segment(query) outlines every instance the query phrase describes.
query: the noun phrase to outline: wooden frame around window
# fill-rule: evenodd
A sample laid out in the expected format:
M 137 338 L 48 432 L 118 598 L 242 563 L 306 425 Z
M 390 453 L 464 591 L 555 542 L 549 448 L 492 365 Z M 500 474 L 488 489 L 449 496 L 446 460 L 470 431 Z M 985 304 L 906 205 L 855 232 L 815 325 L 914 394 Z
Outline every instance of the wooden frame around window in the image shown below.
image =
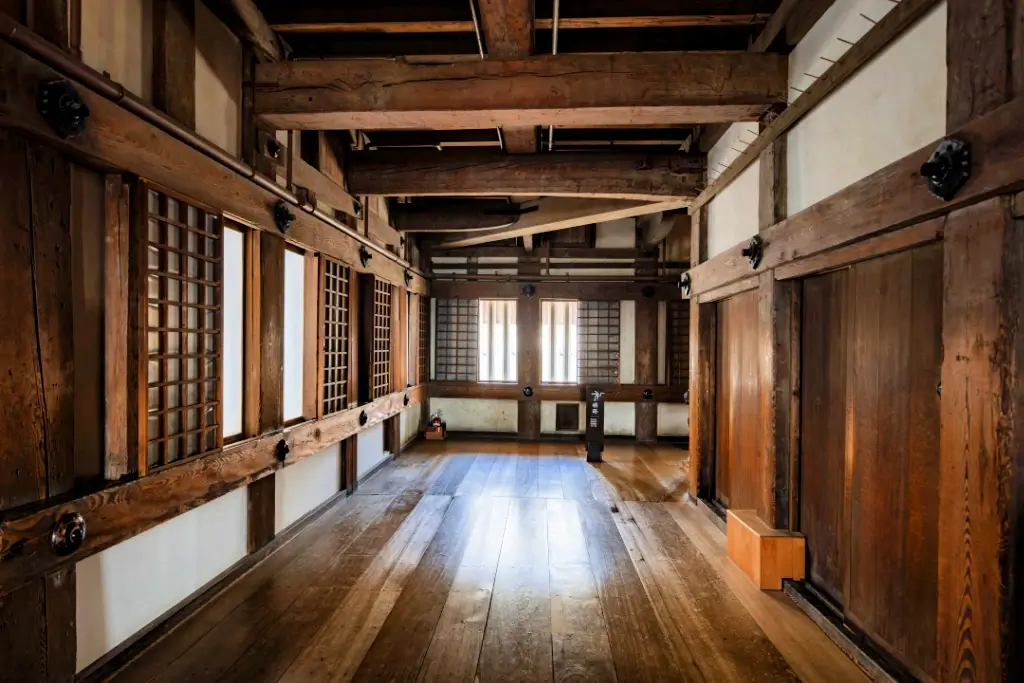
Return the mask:
M 223 386 L 222 257 L 223 220 L 218 211 L 141 179 L 137 184 L 135 222 L 131 236 L 138 271 L 133 299 L 137 302 L 135 343 L 138 368 L 139 413 L 137 419 L 140 475 L 165 466 L 219 451 L 223 446 L 222 414 Z
M 350 297 L 350 269 L 336 260 L 324 257 L 321 261 L 321 288 L 322 302 L 320 308 L 321 321 L 320 328 L 322 342 L 320 349 L 320 400 L 322 415 L 327 416 L 348 408 L 348 379 L 350 359 L 349 347 Z

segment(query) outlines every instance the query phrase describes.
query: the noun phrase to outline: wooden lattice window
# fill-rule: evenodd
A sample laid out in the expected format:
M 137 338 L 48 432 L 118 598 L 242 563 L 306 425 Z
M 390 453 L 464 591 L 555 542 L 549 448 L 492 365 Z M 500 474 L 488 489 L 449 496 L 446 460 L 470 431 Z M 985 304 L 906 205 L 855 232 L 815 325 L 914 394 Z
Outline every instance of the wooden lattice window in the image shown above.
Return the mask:
M 689 378 L 689 350 L 690 318 L 690 302 L 682 300 L 668 302 L 667 311 L 667 354 L 668 384 L 672 386 L 688 386 Z
M 339 263 L 328 258 L 323 258 L 323 364 L 322 368 L 323 386 L 322 405 L 324 416 L 344 410 L 347 406 L 349 351 L 349 269 Z
M 430 339 L 431 311 L 430 298 L 424 296 L 419 299 L 419 346 L 418 350 L 419 360 L 418 383 L 423 384 L 429 381 L 429 357 Z
M 145 250 L 146 315 L 143 323 L 147 365 L 147 419 L 140 426 L 142 441 L 147 444 L 147 467 L 151 469 L 217 451 L 224 445 L 221 420 L 222 364 L 222 218 L 214 211 L 142 184 L 140 202 L 146 227 Z
M 435 360 L 435 379 L 445 381 L 476 381 L 477 377 L 479 321 L 479 307 L 478 300 L 444 300 L 438 299 L 436 308 L 437 318 Z
M 391 363 L 391 315 L 392 295 L 391 286 L 388 282 L 374 278 L 373 314 L 373 350 L 371 374 L 372 379 L 371 388 L 371 400 L 386 396 L 390 393 Z
M 618 301 L 580 301 L 578 307 L 578 342 L 579 384 L 617 384 L 619 380 L 620 330 L 620 305 Z

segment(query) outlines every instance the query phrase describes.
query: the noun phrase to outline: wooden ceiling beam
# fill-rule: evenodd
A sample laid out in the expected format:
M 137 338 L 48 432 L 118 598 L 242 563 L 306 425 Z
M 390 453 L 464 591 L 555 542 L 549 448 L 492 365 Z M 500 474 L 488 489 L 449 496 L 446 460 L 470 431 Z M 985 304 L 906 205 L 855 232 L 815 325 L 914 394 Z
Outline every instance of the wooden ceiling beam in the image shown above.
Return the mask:
M 515 225 L 490 231 L 475 232 L 470 235 L 442 242 L 431 248 L 435 251 L 479 245 L 511 238 L 557 231 L 597 223 L 683 208 L 688 204 L 684 201 L 644 202 L 604 199 L 599 200 L 589 199 L 549 198 L 537 201 L 537 211 L 523 215 Z
M 677 154 L 639 154 L 627 152 L 558 153 L 534 155 L 506 155 L 494 150 L 467 149 L 446 151 L 427 150 L 352 152 L 346 158 L 346 177 L 350 192 L 356 195 L 413 196 L 499 196 L 522 195 L 596 197 L 658 201 L 666 197 L 685 198 L 697 195 L 696 188 L 703 176 L 704 160 L 697 156 Z
M 212 0 L 209 4 L 210 9 L 244 41 L 251 43 L 263 59 L 280 62 L 285 56 L 281 42 L 253 0 Z
M 255 108 L 268 124 L 280 129 L 439 129 L 545 125 L 574 126 L 678 124 L 754 120 L 772 105 L 787 101 L 787 60 L 779 55 L 738 52 L 677 52 L 673 53 L 565 54 L 442 64 L 411 64 L 404 60 L 370 59 L 332 59 L 261 64 L 256 67 Z
M 529 56 L 533 52 L 534 40 L 534 0 L 475 0 L 479 10 L 484 49 L 489 58 L 512 58 Z M 505 149 L 511 153 L 534 153 L 538 151 L 539 140 L 536 127 L 532 126 L 510 126 L 502 129 L 502 138 Z
M 764 24 L 771 18 L 771 14 L 708 14 L 698 15 L 686 14 L 671 16 L 615 16 L 607 17 L 597 16 L 565 17 L 559 19 L 559 30 L 601 29 L 668 28 L 749 25 Z M 269 27 L 278 33 L 384 33 L 405 34 L 474 32 L 474 26 L 472 20 L 438 20 L 434 21 L 405 21 L 290 23 L 273 24 Z M 554 21 L 550 19 L 536 19 L 534 25 L 537 30 L 553 30 Z

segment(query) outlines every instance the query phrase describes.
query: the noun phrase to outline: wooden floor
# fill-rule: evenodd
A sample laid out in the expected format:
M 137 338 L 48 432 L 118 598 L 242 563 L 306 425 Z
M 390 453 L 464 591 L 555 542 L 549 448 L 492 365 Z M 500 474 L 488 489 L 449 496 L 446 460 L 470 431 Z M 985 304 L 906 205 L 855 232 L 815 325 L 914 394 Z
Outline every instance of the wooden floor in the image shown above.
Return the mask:
M 420 444 L 376 475 L 117 675 L 116 682 L 256 681 L 306 681 L 654 682 L 867 681 L 860 671 L 782 596 L 758 592 L 725 556 L 723 535 L 700 510 L 685 502 L 685 451 L 664 447 L 609 446 L 604 465 L 587 465 L 578 446 L 454 442 Z

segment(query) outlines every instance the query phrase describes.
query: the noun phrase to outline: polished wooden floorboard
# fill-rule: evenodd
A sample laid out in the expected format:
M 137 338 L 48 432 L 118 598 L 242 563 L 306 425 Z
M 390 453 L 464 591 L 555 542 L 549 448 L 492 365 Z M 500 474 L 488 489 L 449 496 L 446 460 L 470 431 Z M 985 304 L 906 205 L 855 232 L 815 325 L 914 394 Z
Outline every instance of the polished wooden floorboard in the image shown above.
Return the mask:
M 868 680 L 815 626 L 782 596 L 760 592 L 726 559 L 723 534 L 685 498 L 687 452 L 664 446 L 609 445 L 602 465 L 586 464 L 580 446 L 453 441 L 420 443 L 387 466 L 112 678 L 119 683 L 228 681 L 273 683 L 421 681 L 491 683 L 645 682 L 742 683 L 797 681 L 860 682 Z

